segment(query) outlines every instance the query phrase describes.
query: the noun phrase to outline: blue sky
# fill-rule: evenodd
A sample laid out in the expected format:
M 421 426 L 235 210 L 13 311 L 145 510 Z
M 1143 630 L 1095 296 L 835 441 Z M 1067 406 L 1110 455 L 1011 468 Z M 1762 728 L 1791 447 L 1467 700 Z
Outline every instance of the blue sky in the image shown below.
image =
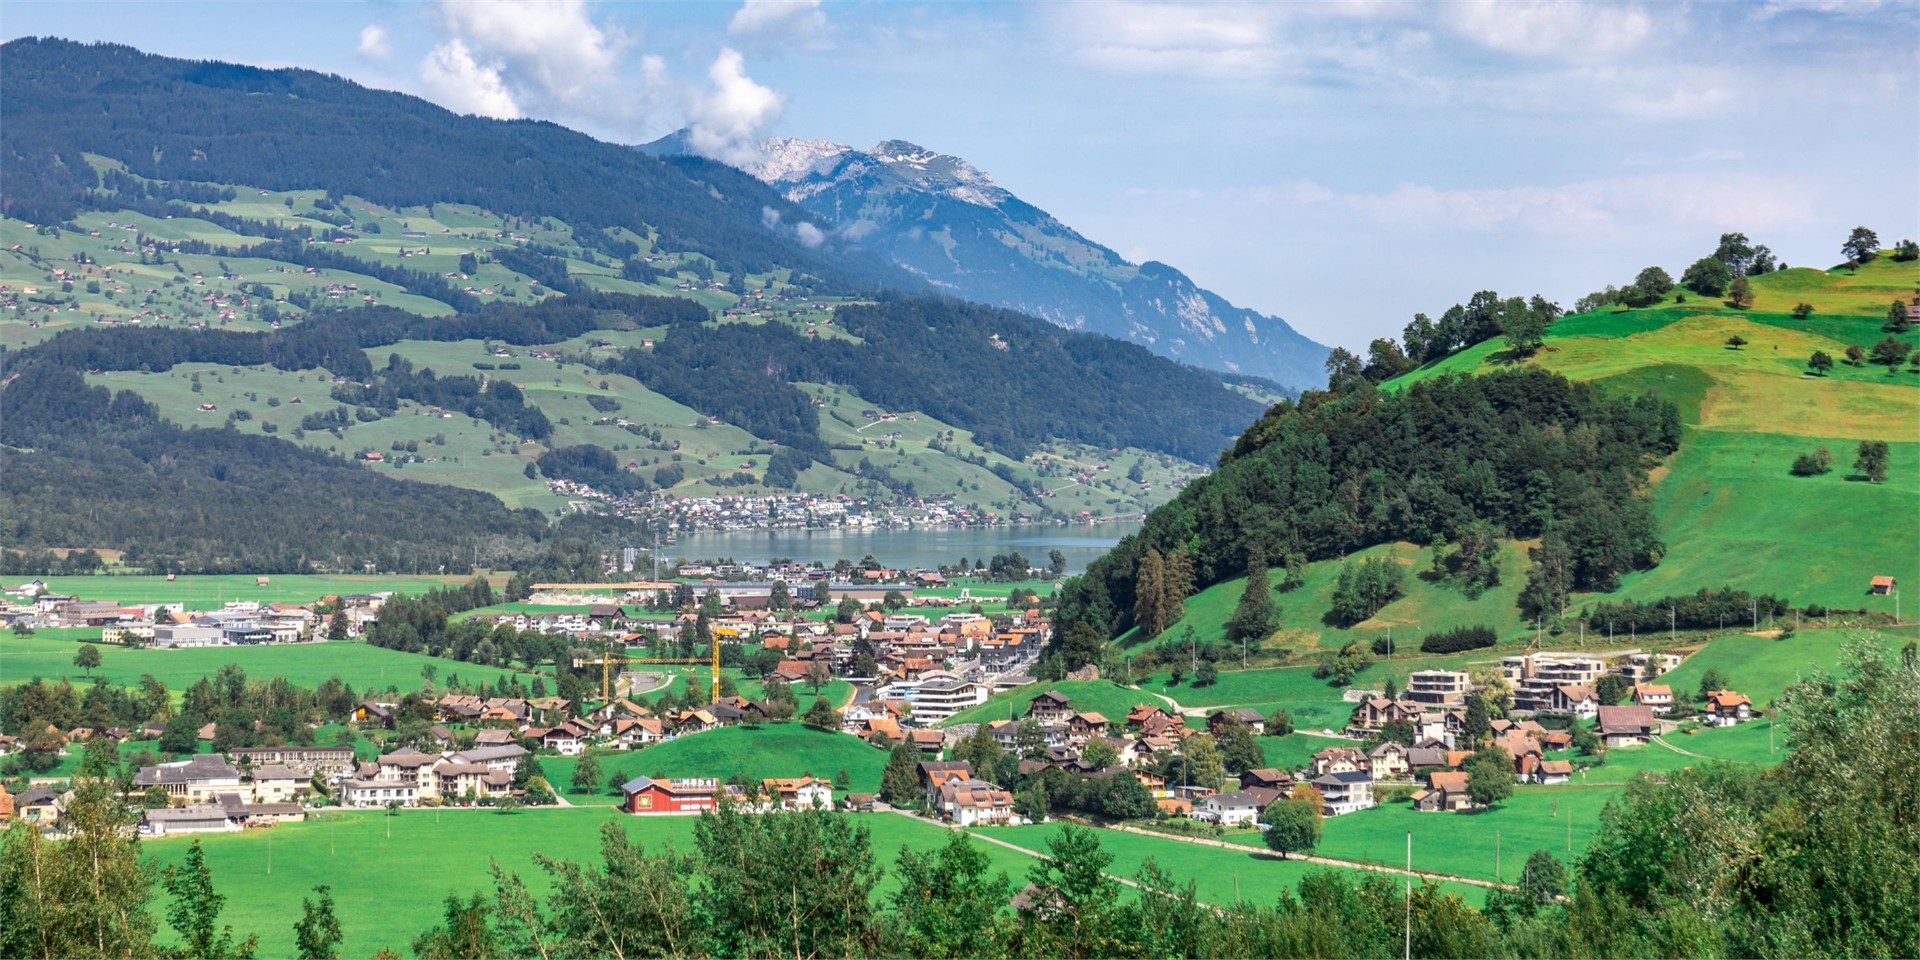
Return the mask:
M 1851 226 L 1872 225 L 1886 242 L 1920 234 L 1920 4 L 1823 1 L 1763 3 L 1224 3 L 1220 4 L 799 2 L 666 3 L 342 0 L 325 4 L 5 2 L 0 31 L 122 42 L 164 54 L 319 69 L 423 96 L 462 112 L 552 119 L 612 141 L 640 142 L 692 123 L 716 153 L 733 155 L 764 135 L 819 137 L 860 146 L 895 137 L 967 158 L 1012 191 L 1131 259 L 1163 259 L 1238 303 L 1283 316 L 1317 340 L 1356 347 L 1483 289 L 1544 294 L 1563 303 L 1657 262 L 1675 272 L 1714 247 L 1719 232 L 1739 229 L 1795 265 L 1830 266 Z

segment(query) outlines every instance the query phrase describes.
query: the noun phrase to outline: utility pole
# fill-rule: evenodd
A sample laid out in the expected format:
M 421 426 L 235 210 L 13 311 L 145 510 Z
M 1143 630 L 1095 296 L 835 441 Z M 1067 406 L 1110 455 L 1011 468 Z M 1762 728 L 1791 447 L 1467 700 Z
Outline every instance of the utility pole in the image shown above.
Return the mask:
M 1501 848 L 1501 837 L 1500 832 L 1496 829 L 1496 880 L 1503 882 L 1503 875 L 1500 864 Z
M 1411 956 L 1411 929 L 1410 925 L 1411 907 L 1411 879 L 1412 875 L 1411 864 L 1411 833 L 1410 829 L 1407 833 L 1407 865 L 1405 911 L 1404 958 L 1410 960 Z
M 1752 612 L 1753 628 L 1756 632 L 1758 630 L 1757 615 L 1757 597 L 1750 600 Z
M 272 865 L 271 857 L 272 855 L 272 837 L 270 833 L 267 839 L 267 849 L 266 872 L 269 877 L 271 875 Z
M 1674 607 L 1670 606 L 1670 641 L 1677 639 L 1677 615 Z

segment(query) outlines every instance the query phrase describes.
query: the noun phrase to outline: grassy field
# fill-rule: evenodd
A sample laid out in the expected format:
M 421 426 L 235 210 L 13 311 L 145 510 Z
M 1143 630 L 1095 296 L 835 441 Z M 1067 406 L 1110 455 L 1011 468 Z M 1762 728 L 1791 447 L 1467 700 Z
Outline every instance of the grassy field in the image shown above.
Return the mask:
M 1147 693 L 1103 681 L 1067 681 L 1035 684 L 1004 692 L 994 696 L 984 703 L 962 710 L 942 725 L 947 726 L 966 723 L 981 723 L 1024 716 L 1033 697 L 1050 690 L 1056 690 L 1071 697 L 1071 707 L 1077 711 L 1101 713 L 1114 723 L 1121 723 L 1129 710 L 1135 705 L 1144 704 L 1166 707 L 1166 701 Z
M 1787 640 L 1736 634 L 1718 638 L 1660 679 L 1678 695 L 1697 696 L 1700 680 L 1710 668 L 1718 668 L 1728 677 L 1732 687 L 1763 707 L 1783 694 L 1787 687 L 1817 669 L 1835 673 L 1842 661 L 1844 644 L 1862 638 L 1891 654 L 1915 638 L 1912 629 L 1882 631 L 1822 630 L 1803 629 Z
M 705 777 L 729 778 L 737 773 L 753 778 L 800 776 L 804 773 L 830 780 L 843 768 L 848 771 L 853 792 L 876 792 L 888 754 L 855 737 L 833 731 L 813 730 L 795 722 L 769 725 L 758 729 L 737 726 L 691 735 L 635 751 L 604 752 L 597 755 L 603 773 L 592 791 L 574 792 L 570 782 L 576 759 L 567 757 L 543 757 L 540 762 L 551 782 L 574 802 L 613 805 L 619 801 L 605 789 L 608 780 L 617 772 L 625 780 L 636 776 Z
M 494 681 L 516 675 L 514 671 L 368 646 L 357 642 L 322 642 L 305 644 L 196 648 L 174 650 L 132 649 L 111 645 L 100 646 L 102 664 L 92 674 L 120 684 L 136 684 L 143 675 L 152 675 L 177 692 L 228 663 L 238 664 L 253 678 L 280 676 L 308 689 L 333 676 L 364 692 L 396 687 L 404 692 L 421 688 L 423 667 L 432 666 L 441 685 L 457 674 L 464 681 Z M 0 677 L 11 683 L 35 677 L 70 679 L 77 684 L 88 682 L 84 671 L 72 665 L 77 642 L 43 633 L 25 637 L 0 633 Z
M 1357 862 L 1396 865 L 1405 863 L 1407 836 L 1412 833 L 1415 868 L 1486 880 L 1515 881 L 1528 854 L 1543 848 L 1566 861 L 1571 830 L 1571 855 L 1579 854 L 1598 827 L 1598 815 L 1615 790 L 1564 786 L 1518 788 L 1512 797 L 1489 810 L 1470 813 L 1421 813 L 1405 801 L 1328 819 L 1316 855 Z M 1242 842 L 1259 843 L 1259 837 L 1248 837 Z
M 258 831 L 204 837 L 204 850 L 218 890 L 229 898 L 221 918 L 240 934 L 258 933 L 262 958 L 295 956 L 293 926 L 301 915 L 300 901 L 318 884 L 330 884 L 345 937 L 343 956 L 364 957 L 386 947 L 408 956 L 411 938 L 442 921 L 444 900 L 449 893 L 491 892 L 490 863 L 520 874 L 538 894 L 551 890 L 548 878 L 531 860 L 535 852 L 572 860 L 598 862 L 600 824 L 617 818 L 629 838 L 655 850 L 667 843 L 684 852 L 693 850 L 693 817 L 627 817 L 607 808 L 525 810 L 510 815 L 488 810 L 408 811 L 394 818 L 363 811 L 332 812 L 320 819 Z M 861 816 L 878 862 L 890 866 L 902 846 L 924 851 L 948 842 L 945 829 L 891 814 Z M 980 843 L 992 869 L 1006 871 L 1018 889 L 1031 859 L 1003 847 Z M 181 862 L 190 847 L 188 838 L 166 838 L 142 843 L 143 852 L 162 865 Z M 892 880 L 881 880 L 882 893 L 891 889 Z
M 1179 840 L 1102 830 L 1098 835 L 1102 849 L 1115 857 L 1107 872 L 1131 879 L 1149 857 L 1180 881 L 1193 880 L 1200 900 L 1224 906 L 1238 900 L 1270 904 L 1283 892 L 1292 890 L 1307 872 L 1330 868 L 1294 860 L 1282 860 L 1262 848 L 1243 852 Z M 1036 851 L 1044 851 L 1047 839 L 1062 829 L 1060 825 L 1051 823 L 998 829 L 987 835 Z M 1484 901 L 1485 890 L 1474 885 L 1443 882 L 1442 887 L 1476 905 Z M 1428 869 L 1439 870 L 1438 864 L 1425 864 Z
M 254 575 L 182 575 L 170 582 L 163 576 L 127 575 L 100 575 L 96 576 L 20 576 L 6 579 L 9 587 L 36 579 L 44 581 L 52 592 L 76 596 L 83 600 L 115 601 L 127 604 L 183 602 L 191 609 L 211 609 L 227 601 L 310 603 L 326 596 L 381 593 L 418 594 L 438 586 L 468 582 L 471 576 L 383 575 L 272 575 L 263 587 Z M 497 590 L 505 584 L 505 573 L 488 576 Z

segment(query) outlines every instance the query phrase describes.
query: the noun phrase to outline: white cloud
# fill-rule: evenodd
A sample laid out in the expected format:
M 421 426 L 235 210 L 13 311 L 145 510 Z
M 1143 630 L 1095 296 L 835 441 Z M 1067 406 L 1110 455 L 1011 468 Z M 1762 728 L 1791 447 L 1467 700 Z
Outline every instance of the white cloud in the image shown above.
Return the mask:
M 744 4 L 732 17 L 727 28 L 728 35 L 742 42 L 753 44 L 801 43 L 813 37 L 825 27 L 826 17 L 821 8 L 821 0 L 745 0 Z
M 360 31 L 357 47 L 357 54 L 364 59 L 377 60 L 384 60 L 392 55 L 392 50 L 387 29 L 382 24 L 369 24 Z
M 1543 58 L 1593 62 L 1608 61 L 1638 46 L 1652 31 L 1653 24 L 1646 12 L 1635 7 L 1581 3 L 1570 0 L 1464 0 L 1439 6 L 1448 16 L 1449 24 L 1459 35 L 1489 48 L 1508 53 Z
M 690 112 L 690 144 L 700 154 L 738 166 L 744 166 L 760 159 L 757 143 L 763 139 L 784 111 L 786 97 L 746 75 L 743 56 L 733 48 L 722 49 L 709 69 L 711 89 L 696 98 Z
M 481 63 L 462 40 L 455 38 L 436 46 L 420 63 L 420 76 L 428 97 L 456 112 L 502 119 L 514 119 L 523 116 L 522 112 L 506 85 L 498 63 Z
M 809 222 L 800 222 L 795 229 L 796 237 L 802 245 L 810 249 L 818 247 L 825 239 L 825 234 L 819 227 Z
M 619 65 L 625 38 L 619 31 L 593 23 L 585 0 L 440 0 L 438 11 L 448 33 L 501 60 L 505 76 L 531 83 L 545 96 L 562 104 L 606 95 L 605 87 Z

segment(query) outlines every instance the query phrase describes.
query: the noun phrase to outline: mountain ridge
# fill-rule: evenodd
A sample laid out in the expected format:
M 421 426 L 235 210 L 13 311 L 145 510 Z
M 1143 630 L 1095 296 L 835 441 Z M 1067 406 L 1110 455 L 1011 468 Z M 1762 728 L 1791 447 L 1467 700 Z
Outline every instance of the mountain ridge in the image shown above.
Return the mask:
M 1034 314 L 1068 328 L 1102 333 L 1141 344 L 1163 356 L 1224 372 L 1262 377 L 1295 388 L 1320 385 L 1328 348 L 1298 333 L 1281 318 L 1239 307 L 1198 285 L 1175 267 L 1156 261 L 1134 264 L 1009 191 L 967 160 L 894 138 L 864 150 L 821 139 L 773 138 L 761 144 L 764 160 L 743 169 L 778 190 L 783 198 L 834 225 L 833 235 L 876 252 L 935 288 L 962 297 Z M 639 148 L 655 155 L 677 155 L 693 151 L 683 130 Z

